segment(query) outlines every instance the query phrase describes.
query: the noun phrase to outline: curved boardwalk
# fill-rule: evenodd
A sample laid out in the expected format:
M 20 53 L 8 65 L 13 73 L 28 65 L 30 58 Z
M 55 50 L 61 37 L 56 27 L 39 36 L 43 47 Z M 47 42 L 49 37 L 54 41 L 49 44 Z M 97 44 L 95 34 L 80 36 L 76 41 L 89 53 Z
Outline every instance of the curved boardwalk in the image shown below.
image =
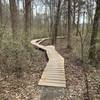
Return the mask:
M 65 73 L 64 66 L 64 58 L 56 51 L 54 46 L 53 45 L 45 46 L 39 44 L 45 40 L 45 38 L 42 39 L 36 39 L 31 41 L 32 44 L 37 47 L 45 51 L 47 54 L 49 60 L 44 70 L 40 80 L 38 84 L 39 85 L 47 86 L 62 87 L 66 87 Z

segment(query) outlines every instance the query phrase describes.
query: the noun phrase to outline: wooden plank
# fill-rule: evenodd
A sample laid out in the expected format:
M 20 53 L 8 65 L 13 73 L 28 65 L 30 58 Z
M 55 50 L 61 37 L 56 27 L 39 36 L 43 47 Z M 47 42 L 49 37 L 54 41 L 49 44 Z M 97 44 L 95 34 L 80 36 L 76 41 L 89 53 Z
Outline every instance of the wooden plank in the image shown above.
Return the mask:
M 67 80 L 65 78 L 53 77 L 44 77 L 40 79 L 43 80 L 59 80 L 62 81 L 60 80 L 65 81 Z
M 66 84 L 66 82 L 65 81 L 57 80 L 48 80 L 50 79 L 46 80 L 42 80 L 41 78 L 40 82 L 44 82 L 53 83 L 62 84 Z
M 47 70 L 49 69 L 45 70 L 46 73 L 64 73 L 64 70 Z
M 50 74 L 51 73 L 53 75 L 53 74 L 58 74 L 61 75 L 61 74 L 65 74 L 65 72 L 64 71 L 56 70 L 56 71 L 46 71 L 44 70 L 44 72 L 45 74 Z M 60 73 L 62 73 L 60 74 Z
M 59 84 L 51 82 L 47 82 L 39 81 L 38 85 L 50 86 L 59 87 L 66 87 L 65 83 L 57 83 Z
M 43 79 L 48 80 L 55 80 L 66 81 L 66 79 L 55 77 L 56 78 L 48 77 L 44 77 L 39 80 L 45 80 Z
M 44 76 L 51 76 L 49 75 L 56 76 L 64 76 L 64 73 L 59 74 L 61 73 L 43 73 Z
M 47 78 L 41 78 L 41 80 L 55 80 L 66 81 L 65 77 L 63 80 L 61 77 L 61 79 L 53 77 L 49 77 Z
M 61 75 L 49 75 L 51 74 L 45 75 L 43 73 L 41 78 L 52 78 L 52 77 L 61 79 L 65 79 L 64 74 L 63 76 Z

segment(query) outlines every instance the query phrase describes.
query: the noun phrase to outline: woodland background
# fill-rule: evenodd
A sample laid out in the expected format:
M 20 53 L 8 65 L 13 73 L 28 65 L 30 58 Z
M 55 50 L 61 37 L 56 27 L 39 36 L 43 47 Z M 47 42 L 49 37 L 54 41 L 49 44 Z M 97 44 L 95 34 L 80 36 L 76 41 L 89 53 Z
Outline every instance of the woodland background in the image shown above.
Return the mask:
M 67 60 L 71 58 L 74 64 L 77 65 L 77 64 L 83 68 L 83 70 L 86 80 L 85 79 L 86 87 L 86 94 L 88 98 L 95 93 L 89 93 L 88 80 L 89 82 L 88 76 L 91 75 L 94 83 L 96 82 L 96 89 L 98 92 L 98 96 L 96 97 L 91 97 L 94 98 L 93 100 L 98 100 L 100 99 L 100 79 L 99 75 L 100 75 L 100 24 L 100 0 L 0 0 L 0 100 L 17 100 L 19 99 L 14 99 L 21 93 L 17 94 L 16 93 L 20 90 L 18 90 L 22 86 L 24 93 L 22 92 L 23 95 L 19 97 L 25 98 L 20 100 L 27 100 L 25 96 L 30 97 L 30 96 L 26 94 L 29 92 L 27 88 L 25 88 L 29 85 L 33 86 L 32 85 L 32 81 L 35 85 L 34 86 L 33 92 L 34 91 L 38 90 L 39 87 L 36 85 L 47 62 L 44 52 L 37 50 L 32 46 L 30 42 L 32 39 L 49 37 L 51 41 L 47 41 L 43 44 L 46 45 L 51 44 L 56 46 L 57 50 L 65 57 L 65 66 L 67 69 L 66 64 Z M 56 36 L 64 37 L 63 39 L 59 40 Z M 27 83 L 28 80 L 31 83 Z M 8 95 L 4 94 L 8 92 Z M 67 66 L 70 65 L 68 62 Z M 77 70 L 80 70 L 80 68 L 78 69 L 77 67 Z M 98 97 L 99 99 L 94 99 Z M 72 69 L 70 69 L 71 73 Z M 34 94 L 29 93 L 32 95 Z M 75 72 L 78 73 L 77 71 Z M 72 99 L 75 100 L 77 99 Z M 78 99 L 81 100 L 83 99 Z

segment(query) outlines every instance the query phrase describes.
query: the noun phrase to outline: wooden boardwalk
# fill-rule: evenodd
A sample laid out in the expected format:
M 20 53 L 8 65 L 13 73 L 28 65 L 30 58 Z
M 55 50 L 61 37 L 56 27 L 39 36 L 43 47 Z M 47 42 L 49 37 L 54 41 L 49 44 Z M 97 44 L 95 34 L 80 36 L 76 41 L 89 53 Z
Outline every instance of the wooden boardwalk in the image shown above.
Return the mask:
M 47 46 L 40 45 L 40 43 L 44 41 L 46 39 L 34 39 L 36 40 L 32 40 L 31 43 L 35 46 L 45 51 L 47 54 L 49 60 L 44 70 L 40 80 L 38 84 L 39 85 L 49 86 L 60 87 L 66 87 L 65 71 L 64 68 L 64 58 L 56 51 L 54 46 L 53 45 Z

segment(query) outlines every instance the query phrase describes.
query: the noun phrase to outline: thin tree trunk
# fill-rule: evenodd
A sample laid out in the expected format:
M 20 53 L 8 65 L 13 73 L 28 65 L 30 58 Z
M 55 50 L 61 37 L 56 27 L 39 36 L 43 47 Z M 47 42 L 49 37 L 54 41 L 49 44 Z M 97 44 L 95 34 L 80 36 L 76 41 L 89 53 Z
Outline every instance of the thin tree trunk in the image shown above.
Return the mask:
M 2 0 L 0 0 L 0 25 L 2 25 Z
M 16 2 L 16 0 L 9 0 L 10 6 L 11 19 L 12 29 L 13 34 L 13 38 L 16 38 L 18 31 L 18 12 Z
M 31 17 L 32 22 L 31 20 L 32 23 L 31 23 L 33 27 L 34 14 L 34 3 L 33 5 L 34 2 L 32 0 L 31 5 L 31 15 L 32 19 Z
M 25 12 L 24 16 L 25 20 L 24 27 L 24 32 L 28 34 L 30 31 L 30 14 L 31 4 L 31 0 L 25 0 L 25 5 L 24 9 L 25 7 Z
M 85 22 L 85 12 L 83 12 L 83 20 L 82 31 L 82 36 L 84 34 Z
M 53 23 L 54 25 L 53 19 L 54 15 L 52 14 L 54 13 L 53 9 L 54 11 L 53 6 L 53 2 L 54 1 L 50 0 L 50 32 L 49 30 L 50 34 L 49 34 L 52 39 L 53 35 L 52 32 L 53 34 L 52 30 L 53 32 Z
M 20 0 L 17 0 L 17 6 L 18 10 L 20 6 L 20 1 L 19 3 Z
M 73 14 L 74 12 L 73 21 L 73 31 L 74 33 L 75 25 L 75 19 L 76 15 L 75 17 L 76 9 L 76 0 L 74 0 L 74 8 L 73 6 L 74 11 Z
M 67 48 L 69 48 L 70 50 L 71 46 L 71 0 L 68 0 L 68 32 L 67 36 L 68 34 L 67 39 Z
M 29 11 L 30 15 L 30 21 L 29 19 L 30 25 L 30 35 L 31 35 L 32 23 L 31 24 L 32 20 L 32 5 L 30 3 L 30 13 Z
M 56 16 L 55 18 L 54 31 L 52 32 L 55 32 L 51 34 L 53 34 L 52 43 L 54 46 L 56 43 L 56 39 L 58 32 L 58 28 L 60 16 L 60 10 L 61 0 L 59 0 L 58 3 Z
M 76 36 L 77 36 L 79 32 L 79 28 L 80 16 L 80 0 L 78 2 L 78 14 L 77 25 L 77 29 Z
M 63 25 L 64 28 L 63 29 L 64 36 L 65 34 L 65 37 L 68 32 L 68 27 L 67 29 L 68 23 L 67 22 L 68 18 L 67 14 L 68 16 L 68 11 L 67 13 L 66 9 L 64 9 L 64 16 L 63 20 L 64 18 Z M 68 6 L 67 5 L 67 0 L 64 0 L 64 7 Z
M 2 25 L 2 4 L 1 0 L 0 1 L 0 29 Z M 1 49 L 2 40 L 2 36 L 3 36 L 2 32 L 0 32 L 0 47 Z

